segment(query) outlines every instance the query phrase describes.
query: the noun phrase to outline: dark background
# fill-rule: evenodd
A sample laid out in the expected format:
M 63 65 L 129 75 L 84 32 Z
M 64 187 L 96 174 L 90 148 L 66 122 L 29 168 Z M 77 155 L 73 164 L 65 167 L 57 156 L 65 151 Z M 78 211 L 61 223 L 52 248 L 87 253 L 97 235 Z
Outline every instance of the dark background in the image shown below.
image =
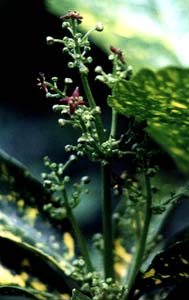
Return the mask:
M 42 162 L 44 155 L 49 155 L 52 159 L 63 160 L 64 145 L 69 142 L 73 134 L 72 130 L 61 130 L 57 124 L 58 116 L 53 113 L 51 108 L 53 103 L 52 99 L 46 99 L 44 94 L 37 86 L 37 79 L 39 72 L 43 72 L 48 80 L 54 76 L 58 76 L 61 84 L 65 76 L 68 77 L 66 72 L 67 58 L 62 55 L 62 50 L 59 45 L 51 46 L 46 46 L 46 36 L 52 36 L 60 38 L 64 35 L 61 25 L 61 20 L 48 12 L 44 2 L 39 0 L 22 1 L 0 0 L 0 38 L 1 42 L 0 51 L 0 147 L 26 164 L 34 174 L 38 176 L 42 168 Z M 105 55 L 95 45 L 93 51 L 95 51 L 97 59 L 93 64 L 94 65 L 100 61 L 104 61 Z M 106 91 L 101 87 L 100 91 L 101 95 Z M 76 77 L 78 85 L 78 75 L 73 74 Z M 98 94 L 97 88 L 93 87 L 97 94 Z
M 51 36 L 61 38 L 65 33 L 61 27 L 62 20 L 48 12 L 44 2 L 40 0 L 21 0 L 19 1 L 11 0 L 0 1 L 0 148 L 9 153 L 28 167 L 32 174 L 36 176 L 41 180 L 41 172 L 46 171 L 43 162 L 43 156 L 48 155 L 53 161 L 60 162 L 64 162 L 68 156 L 65 152 L 64 147 L 66 144 L 75 143 L 73 139 L 76 135 L 75 131 L 67 127 L 63 130 L 58 124 L 59 115 L 52 111 L 52 106 L 54 103 L 52 99 L 46 99 L 45 94 L 41 91 L 37 85 L 37 79 L 39 72 L 43 72 L 48 80 L 54 76 L 59 77 L 61 85 L 65 77 L 71 77 L 67 72 L 67 59 L 62 53 L 62 49 L 59 45 L 49 46 L 46 43 L 46 37 Z M 87 200 L 82 203 L 85 209 L 93 210 L 93 217 L 98 211 L 98 206 L 96 200 L 96 191 L 99 190 L 99 182 L 96 175 L 96 168 L 92 167 L 87 160 L 81 160 L 71 170 L 75 180 L 84 175 L 90 175 L 94 178 L 91 184 L 91 190 L 90 197 L 91 201 Z M 94 45 L 91 51 L 91 57 L 95 53 L 94 61 L 91 67 L 92 71 L 96 65 L 103 61 L 104 65 L 106 55 Z M 103 105 L 100 99 L 108 92 L 106 88 L 93 83 L 93 87 L 98 104 Z M 76 80 L 76 84 L 69 88 L 71 94 L 76 85 L 80 86 L 77 72 L 72 74 L 72 79 Z M 85 214 L 85 222 L 91 221 L 91 214 Z M 81 204 L 78 214 L 83 216 L 83 209 Z

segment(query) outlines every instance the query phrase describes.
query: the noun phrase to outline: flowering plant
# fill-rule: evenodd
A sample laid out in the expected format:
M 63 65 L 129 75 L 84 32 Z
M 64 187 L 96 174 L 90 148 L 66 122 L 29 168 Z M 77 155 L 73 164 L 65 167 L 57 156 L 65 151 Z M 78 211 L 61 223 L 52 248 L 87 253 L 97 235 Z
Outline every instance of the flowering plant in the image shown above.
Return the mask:
M 26 168 L 3 152 L 0 158 L 2 192 L 1 190 L 0 235 L 2 248 L 6 249 L 10 244 L 17 248 L 17 265 L 14 261 L 10 267 L 15 270 L 13 274 L 8 271 L 6 263 L 0 267 L 8 279 L 3 281 L 0 275 L 0 298 L 7 299 L 41 299 L 104 300 L 119 299 L 123 300 L 152 299 L 176 299 L 181 287 L 187 288 L 186 281 L 189 275 L 188 237 L 185 231 L 174 241 L 165 242 L 162 229 L 173 208 L 181 200 L 187 197 L 187 185 L 183 184 L 176 188 L 163 189 L 162 169 L 158 156 L 165 152 L 169 154 L 181 173 L 187 178 L 188 174 L 188 136 L 187 138 L 189 93 L 187 88 L 189 75 L 188 69 L 176 67 L 167 67 L 156 72 L 145 68 L 133 76 L 132 67 L 128 65 L 123 51 L 111 45 L 109 58 L 112 64 L 112 70 L 109 74 L 100 66 L 95 67 L 95 79 L 108 87 L 107 103 L 111 110 L 110 126 L 105 126 L 101 107 L 97 105 L 89 78 L 90 66 L 92 59 L 90 55 L 91 45 L 88 37 L 94 31 L 103 31 L 103 25 L 99 23 L 86 33 L 82 34 L 79 27 L 84 17 L 74 11 L 70 11 L 62 18 L 62 25 L 69 33 L 62 39 L 47 36 L 47 44 L 53 46 L 58 43 L 63 45 L 63 52 L 69 56 L 68 69 L 77 69 L 80 77 L 79 82 L 67 77 L 64 81 L 64 87 L 60 89 L 58 77 L 53 77 L 48 81 L 43 73 L 39 74 L 38 85 L 47 97 L 57 100 L 52 109 L 61 115 L 58 121 L 61 127 L 70 126 L 78 130 L 79 134 L 74 145 L 65 145 L 65 151 L 69 154 L 67 162 L 55 163 L 48 156 L 44 159 L 47 172 L 42 174 L 43 184 L 31 176 Z M 91 163 L 98 167 L 101 184 L 95 201 L 100 201 L 102 209 L 102 233 L 94 233 L 90 239 L 84 236 L 76 218 L 74 210 L 82 202 L 83 194 L 91 191 L 85 187 L 90 184 L 90 176 L 83 176 L 78 183 L 73 183 L 68 169 L 83 157 L 87 158 Z M 120 127 L 121 114 L 124 119 Z M 6 254 L 1 256 L 6 260 Z

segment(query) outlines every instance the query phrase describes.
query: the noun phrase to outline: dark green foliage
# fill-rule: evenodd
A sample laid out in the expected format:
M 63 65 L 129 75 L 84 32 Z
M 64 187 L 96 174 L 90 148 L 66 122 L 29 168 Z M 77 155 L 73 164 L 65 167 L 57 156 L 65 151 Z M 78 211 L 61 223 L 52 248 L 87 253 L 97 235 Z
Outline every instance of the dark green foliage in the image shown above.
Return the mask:
M 85 300 L 90 300 L 92 299 L 82 293 L 75 289 L 72 291 L 72 298 L 70 299 L 75 300 L 82 300 L 80 299 Z
M 176 243 L 165 250 L 156 255 L 148 268 L 144 273 L 140 273 L 137 279 L 136 278 L 135 288 L 139 290 L 139 295 L 145 294 L 154 290 L 164 288 L 178 286 L 181 284 L 187 284 L 189 276 L 189 240 L 184 240 L 186 241 Z

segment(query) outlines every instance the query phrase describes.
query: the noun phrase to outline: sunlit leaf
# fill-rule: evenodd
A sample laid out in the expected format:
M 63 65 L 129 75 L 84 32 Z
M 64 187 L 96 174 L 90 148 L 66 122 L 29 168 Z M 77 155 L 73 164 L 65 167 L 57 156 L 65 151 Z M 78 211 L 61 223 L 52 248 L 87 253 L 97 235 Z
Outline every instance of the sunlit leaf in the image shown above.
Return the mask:
M 189 125 L 189 69 L 173 67 L 168 67 L 160 70 L 156 73 L 148 69 L 144 69 L 137 73 L 130 82 L 124 81 L 119 82 L 115 88 L 114 97 L 109 97 L 109 104 L 115 108 L 118 112 L 127 116 L 134 116 L 137 121 L 147 120 L 147 131 L 153 139 L 161 145 L 172 157 L 181 171 L 189 176 L 189 134 L 188 136 Z
M 70 9 L 78 11 L 84 18 L 82 28 L 86 31 L 99 21 L 103 23 L 105 27 L 103 33 L 93 33 L 92 37 L 95 41 L 103 50 L 107 51 L 110 43 L 122 49 L 126 53 L 129 63 L 133 65 L 135 69 L 146 66 L 151 67 L 159 67 L 171 64 L 179 64 L 179 60 L 184 64 L 189 64 L 188 55 L 188 24 L 187 17 L 185 12 L 189 9 L 189 5 L 188 1 L 171 0 L 149 1 L 145 0 L 139 1 L 111 1 L 107 0 L 103 1 L 96 0 L 92 1 L 77 0 L 46 0 L 49 10 L 58 15 L 63 15 Z

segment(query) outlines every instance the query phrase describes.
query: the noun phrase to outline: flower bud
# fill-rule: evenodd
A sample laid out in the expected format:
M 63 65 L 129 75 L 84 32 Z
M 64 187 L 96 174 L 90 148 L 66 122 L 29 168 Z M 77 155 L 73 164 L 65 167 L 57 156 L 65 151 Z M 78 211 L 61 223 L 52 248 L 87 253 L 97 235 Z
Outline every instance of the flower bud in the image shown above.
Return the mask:
M 53 37 L 49 36 L 47 36 L 46 39 L 47 45 L 53 45 L 55 43 L 55 39 Z
M 64 82 L 66 83 L 64 84 L 71 84 L 73 82 L 71 78 L 65 78 Z
M 68 68 L 74 68 L 75 66 L 76 65 L 72 62 L 68 62 Z
M 64 127 L 66 124 L 66 120 L 62 119 L 59 119 L 58 122 L 61 127 Z
M 86 63 L 92 63 L 93 60 L 91 56 L 87 57 L 86 61 L 88 62 Z
M 95 69 L 95 72 L 98 73 L 102 73 L 103 70 L 101 66 L 97 66 Z
M 100 23 L 100 22 L 96 24 L 95 29 L 96 30 L 100 32 L 103 31 L 104 27 L 102 23 Z
M 56 83 L 58 81 L 58 77 L 52 77 L 51 80 Z
M 84 176 L 81 178 L 81 182 L 85 184 L 86 184 L 90 183 L 91 180 L 89 176 Z
M 72 155 L 74 154 L 70 155 L 70 156 L 69 160 L 72 161 L 78 160 L 77 159 L 76 155 Z

